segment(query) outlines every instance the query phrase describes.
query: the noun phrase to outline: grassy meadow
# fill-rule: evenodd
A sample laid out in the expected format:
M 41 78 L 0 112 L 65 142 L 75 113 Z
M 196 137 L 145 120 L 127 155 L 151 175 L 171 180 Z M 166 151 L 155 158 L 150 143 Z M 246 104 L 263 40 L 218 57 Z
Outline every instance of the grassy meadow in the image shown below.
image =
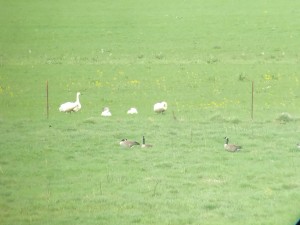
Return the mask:
M 295 145 L 300 142 L 300 131 L 299 16 L 300 2 L 276 0 L 272 1 L 211 1 L 197 0 L 149 1 L 65 0 L 48 2 L 35 0 L 25 1 L 0 1 L 0 125 L 0 224 L 50 224 L 151 224 L 174 225 L 191 224 L 270 225 L 295 224 L 300 217 L 300 151 Z M 76 91 L 81 91 L 82 108 L 78 113 L 67 114 L 58 112 L 59 105 L 67 101 L 75 101 Z M 124 138 L 141 142 L 143 134 L 154 147 L 150 149 L 121 149 L 118 142 Z M 230 142 L 242 145 L 243 149 L 236 153 L 226 152 L 223 147 L 225 135 L 230 138 Z M 153 111 L 153 104 L 163 100 L 168 102 L 168 111 L 163 115 L 156 115 Z M 104 106 L 109 106 L 113 116 L 109 118 L 101 118 L 100 114 Z M 49 119 L 46 108 L 46 81 L 49 85 Z M 126 111 L 131 107 L 137 107 L 138 115 L 127 115 Z M 254 83 L 254 97 L 253 120 L 251 114 L 252 82 Z

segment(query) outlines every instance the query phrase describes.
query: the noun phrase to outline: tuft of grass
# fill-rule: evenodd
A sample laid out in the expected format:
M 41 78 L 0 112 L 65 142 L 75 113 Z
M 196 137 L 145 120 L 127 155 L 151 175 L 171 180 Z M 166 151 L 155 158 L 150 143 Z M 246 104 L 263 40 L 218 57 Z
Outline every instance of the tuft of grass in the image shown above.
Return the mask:
M 295 118 L 292 117 L 291 114 L 287 113 L 288 112 L 284 112 L 280 114 L 276 119 L 278 121 L 282 123 L 286 123 L 295 121 Z
M 97 120 L 99 119 L 95 118 L 91 117 L 92 118 L 88 118 L 83 121 L 83 123 L 88 124 L 97 124 Z
M 226 118 L 220 114 L 214 114 L 216 115 L 212 115 L 210 118 L 210 121 L 215 122 L 224 122 L 228 123 L 237 124 L 242 122 L 240 119 L 229 117 L 230 118 Z

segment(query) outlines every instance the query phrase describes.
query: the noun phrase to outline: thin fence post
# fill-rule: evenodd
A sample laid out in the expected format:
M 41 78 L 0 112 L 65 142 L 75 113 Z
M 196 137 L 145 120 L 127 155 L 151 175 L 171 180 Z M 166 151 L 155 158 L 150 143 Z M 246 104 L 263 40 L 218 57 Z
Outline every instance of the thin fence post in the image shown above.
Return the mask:
M 252 96 L 251 111 L 251 118 L 253 121 L 254 117 L 254 81 L 252 81 Z
M 49 92 L 48 83 L 48 79 L 46 82 L 46 107 L 47 119 L 49 119 Z

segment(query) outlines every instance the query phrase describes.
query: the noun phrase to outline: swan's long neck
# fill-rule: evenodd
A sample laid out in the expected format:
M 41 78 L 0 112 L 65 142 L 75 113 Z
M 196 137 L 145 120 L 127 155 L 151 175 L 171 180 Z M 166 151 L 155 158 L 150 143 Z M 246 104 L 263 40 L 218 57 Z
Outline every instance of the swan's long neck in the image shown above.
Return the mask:
M 76 102 L 79 103 L 79 95 L 81 94 L 77 93 Z

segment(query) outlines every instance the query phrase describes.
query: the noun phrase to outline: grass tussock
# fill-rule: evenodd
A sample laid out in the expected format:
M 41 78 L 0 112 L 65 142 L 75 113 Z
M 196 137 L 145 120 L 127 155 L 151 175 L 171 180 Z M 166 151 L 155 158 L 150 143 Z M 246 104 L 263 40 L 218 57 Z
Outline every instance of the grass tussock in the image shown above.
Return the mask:
M 99 119 L 91 117 L 92 118 L 88 118 L 83 121 L 83 123 L 88 124 L 92 124 L 90 125 L 97 124 L 97 122 Z
M 294 122 L 299 120 L 299 118 L 297 118 L 293 117 L 290 113 L 286 112 L 284 112 L 282 113 L 275 119 L 281 123 L 285 123 Z
M 238 124 L 242 122 L 241 120 L 237 118 L 227 117 L 227 118 L 223 116 L 220 114 L 214 114 L 216 115 L 213 115 L 210 117 L 210 121 L 213 122 L 220 122 L 227 123 Z

